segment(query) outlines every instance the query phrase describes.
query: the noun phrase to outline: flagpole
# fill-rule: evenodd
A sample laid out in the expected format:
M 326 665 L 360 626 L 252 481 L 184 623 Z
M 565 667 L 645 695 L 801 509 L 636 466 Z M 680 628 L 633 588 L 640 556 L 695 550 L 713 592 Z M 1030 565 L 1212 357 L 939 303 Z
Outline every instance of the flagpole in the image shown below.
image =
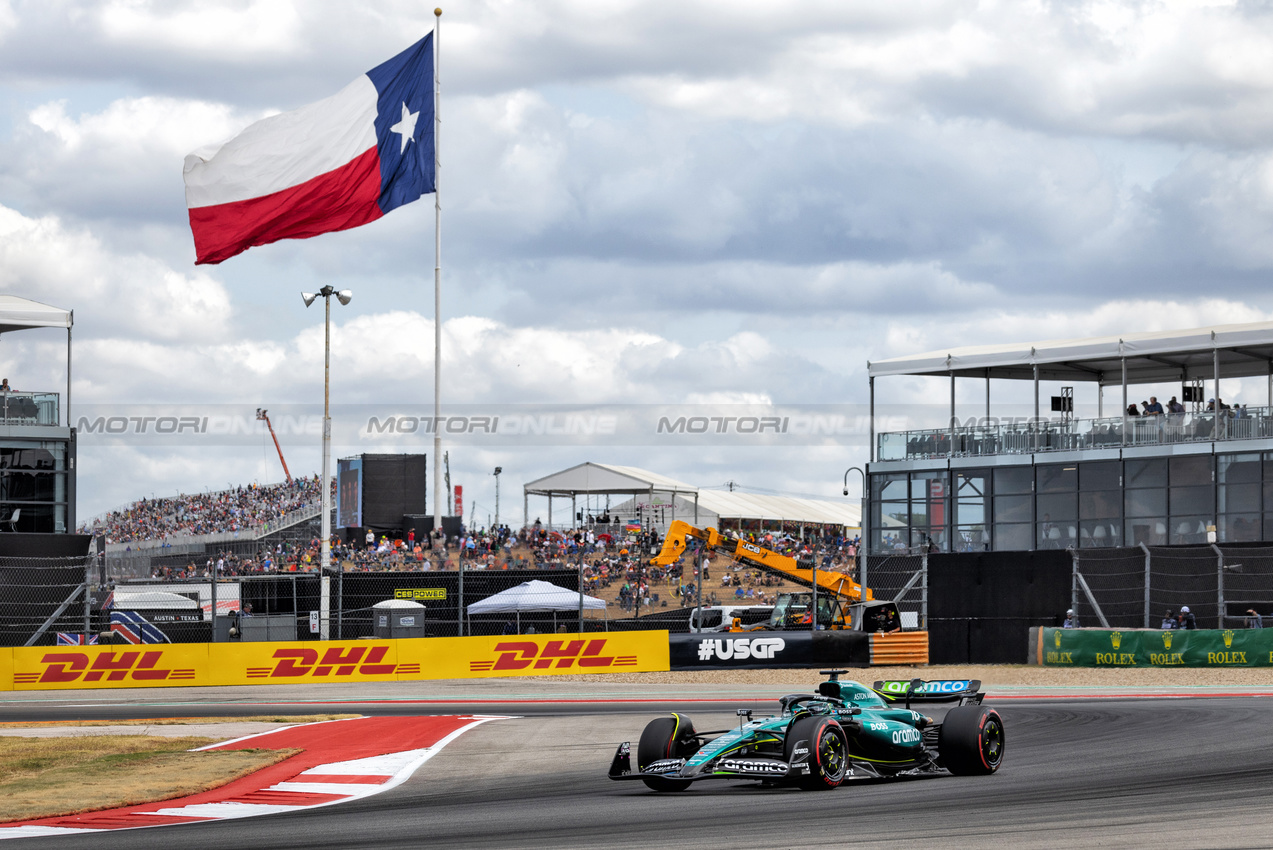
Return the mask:
M 434 70 L 434 126 L 433 130 L 435 181 L 435 228 L 434 323 L 435 327 L 434 374 L 434 412 L 433 431 L 434 466 L 433 511 L 435 536 L 442 534 L 441 471 L 442 467 L 441 444 L 440 385 L 441 377 L 441 332 L 442 322 L 440 312 L 441 264 L 440 148 L 440 21 L 443 10 L 435 8 L 435 28 L 433 46 Z

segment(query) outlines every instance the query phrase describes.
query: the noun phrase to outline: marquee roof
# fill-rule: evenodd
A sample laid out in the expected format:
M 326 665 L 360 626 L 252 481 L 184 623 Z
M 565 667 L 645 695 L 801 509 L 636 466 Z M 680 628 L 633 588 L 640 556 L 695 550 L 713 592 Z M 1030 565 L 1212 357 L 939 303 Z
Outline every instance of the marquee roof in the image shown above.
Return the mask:
M 692 485 L 639 468 L 587 462 L 525 484 L 523 489 L 526 494 L 533 495 L 569 496 L 575 494 L 630 494 L 649 491 L 673 493 L 695 493 L 699 490 Z
M 1099 382 L 1108 386 L 1122 383 L 1122 361 L 1126 359 L 1128 384 L 1149 383 L 1214 377 L 1213 355 L 1219 354 L 1220 378 L 1263 376 L 1273 372 L 1273 323 L 1263 322 L 1101 337 L 965 347 L 868 362 L 868 373 L 871 377 L 910 375 L 946 376 L 1032 380 L 1037 363 L 1041 380 Z
M 69 329 L 72 325 L 72 312 L 59 308 L 11 295 L 0 295 L 0 334 L 24 329 L 48 327 Z

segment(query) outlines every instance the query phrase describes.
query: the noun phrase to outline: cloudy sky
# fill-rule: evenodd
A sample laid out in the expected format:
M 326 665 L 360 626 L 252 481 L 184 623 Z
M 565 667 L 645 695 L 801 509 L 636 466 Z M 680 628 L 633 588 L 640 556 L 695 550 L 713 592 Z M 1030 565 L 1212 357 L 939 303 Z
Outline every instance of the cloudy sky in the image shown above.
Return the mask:
M 463 0 L 446 5 L 442 32 L 443 398 L 450 410 L 525 411 L 753 411 L 805 405 L 861 412 L 867 400 L 866 361 L 959 345 L 1134 332 L 1273 318 L 1268 279 L 1273 260 L 1273 8 L 1260 2 L 825 2 L 561 0 Z M 432 199 L 424 199 L 359 230 L 257 248 L 217 266 L 195 266 L 182 185 L 183 156 L 266 116 L 324 98 L 428 32 L 433 10 L 418 2 L 309 0 L 0 0 L 0 290 L 75 310 L 74 405 L 88 411 L 177 410 L 194 415 L 317 410 L 322 398 L 322 313 L 304 308 L 298 293 L 328 284 L 355 291 L 349 307 L 334 306 L 332 388 L 340 454 L 429 450 L 429 439 L 358 436 L 370 410 L 426 415 L 432 403 Z M 451 469 L 483 524 L 494 509 L 492 467 L 502 465 L 502 519 L 520 521 L 522 483 L 583 460 L 641 465 L 693 483 L 838 497 L 845 468 L 867 459 L 866 434 L 795 440 L 658 440 L 643 426 L 609 436 L 451 441 Z M 80 519 L 137 498 L 283 478 L 266 434 L 218 440 L 80 439 Z M 3 338 L 0 367 L 18 389 L 65 389 L 64 336 L 35 330 Z M 940 423 L 949 387 L 941 379 L 881 381 L 880 404 L 907 406 L 915 426 Z M 293 473 L 318 471 L 319 441 L 299 426 L 283 443 Z M 1230 398 L 1262 404 L 1264 386 L 1224 383 Z

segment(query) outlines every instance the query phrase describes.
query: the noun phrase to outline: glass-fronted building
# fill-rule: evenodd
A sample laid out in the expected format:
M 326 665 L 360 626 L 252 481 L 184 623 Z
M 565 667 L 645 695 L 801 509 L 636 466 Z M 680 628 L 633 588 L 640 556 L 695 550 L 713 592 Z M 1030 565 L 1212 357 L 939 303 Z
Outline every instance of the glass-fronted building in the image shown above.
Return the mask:
M 901 358 L 869 364 L 873 415 L 876 377 L 903 375 L 947 376 L 951 385 L 951 418 L 949 427 L 872 435 L 872 460 L 867 469 L 869 496 L 864 532 L 870 551 L 965 551 L 1055 549 L 1273 540 L 1273 322 L 1153 334 L 963 349 Z M 1177 380 L 1192 409 L 1152 416 L 1127 416 L 1128 386 Z M 1034 381 L 1035 416 L 1026 420 L 999 423 L 991 416 L 990 387 L 994 379 Z M 1049 400 L 1049 407 L 1061 408 L 1047 417 L 1040 416 L 1039 381 L 1095 381 L 1098 385 L 1098 417 L 1080 420 L 1072 417 L 1072 392 Z M 1219 378 L 1263 376 L 1269 388 L 1268 404 L 1236 410 L 1211 410 L 1201 397 L 1220 398 Z M 985 379 L 987 416 L 972 424 L 955 418 L 955 378 Z M 1104 417 L 1104 393 L 1107 387 L 1121 387 L 1120 416 Z
M 14 331 L 42 328 L 65 329 L 67 336 L 66 394 L 45 390 L 32 390 L 24 386 L 20 376 L 5 376 L 0 386 L 0 532 L 71 533 L 75 526 L 75 471 L 76 449 L 75 434 L 70 425 L 70 363 L 72 315 L 70 311 L 8 295 L 0 295 L 0 340 Z

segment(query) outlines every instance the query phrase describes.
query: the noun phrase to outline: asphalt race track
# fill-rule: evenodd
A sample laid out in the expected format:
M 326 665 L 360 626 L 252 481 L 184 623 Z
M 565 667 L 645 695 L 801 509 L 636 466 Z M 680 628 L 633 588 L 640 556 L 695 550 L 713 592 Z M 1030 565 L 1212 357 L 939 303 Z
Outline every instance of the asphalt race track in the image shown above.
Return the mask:
M 128 848 L 215 847 L 290 848 L 339 847 L 604 847 L 608 848 L 865 846 L 982 847 L 1273 847 L 1273 748 L 1268 747 L 1271 701 L 1266 698 L 987 700 L 1003 714 L 1008 738 L 1005 765 L 995 777 L 941 777 L 885 782 L 855 782 L 831 792 L 762 789 L 749 783 L 708 782 L 677 794 L 655 794 L 638 782 L 611 782 L 604 776 L 617 742 L 637 738 L 646 720 L 677 699 L 656 692 L 649 703 L 524 702 L 530 711 L 515 712 L 517 694 L 497 707 L 486 701 L 465 705 L 458 694 L 444 704 L 414 701 L 291 705 L 289 713 L 351 711 L 401 714 L 469 712 L 527 715 L 485 724 L 461 736 L 401 786 L 378 796 L 337 806 L 235 821 L 6 842 L 4 847 Z M 99 701 L 0 702 L 0 720 L 17 720 L 34 711 L 45 721 L 53 717 L 260 714 L 263 693 L 255 688 L 242 699 L 225 694 L 172 699 L 170 694 L 130 691 L 131 704 Z M 681 704 L 699 729 L 723 729 L 737 722 L 732 707 L 756 703 L 754 699 L 722 698 L 718 690 L 687 695 Z

